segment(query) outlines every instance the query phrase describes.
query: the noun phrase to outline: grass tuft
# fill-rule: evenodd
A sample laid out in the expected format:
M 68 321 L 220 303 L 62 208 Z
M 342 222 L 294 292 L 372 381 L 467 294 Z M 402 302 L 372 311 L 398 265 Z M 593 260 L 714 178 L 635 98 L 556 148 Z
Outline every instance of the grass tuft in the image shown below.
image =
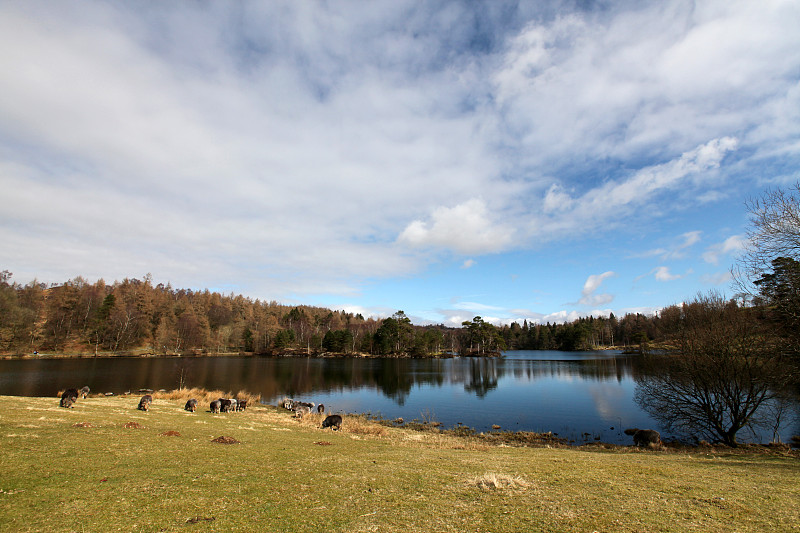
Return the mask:
M 520 476 L 492 473 L 488 473 L 481 476 L 471 478 L 468 483 L 486 491 L 497 490 L 523 490 L 528 488 L 529 484 L 525 479 Z

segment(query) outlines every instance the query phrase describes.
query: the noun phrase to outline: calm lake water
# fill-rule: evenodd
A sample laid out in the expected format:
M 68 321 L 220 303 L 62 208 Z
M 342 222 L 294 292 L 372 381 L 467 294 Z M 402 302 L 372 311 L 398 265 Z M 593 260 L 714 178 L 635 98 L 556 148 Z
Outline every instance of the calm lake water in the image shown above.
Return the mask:
M 121 393 L 143 389 L 175 389 L 183 382 L 183 386 L 260 393 L 265 403 L 276 404 L 285 397 L 325 404 L 332 412 L 358 412 L 408 420 L 437 420 L 447 428 L 460 424 L 487 432 L 494 423 L 505 430 L 551 431 L 579 443 L 596 440 L 629 445 L 633 440 L 621 432 L 627 427 L 654 428 L 669 437 L 633 400 L 638 357 L 614 352 L 509 351 L 499 358 L 459 358 L 441 359 L 232 357 L 212 358 L 115 358 L 0 360 L 0 395 L 54 396 L 62 389 L 87 385 L 95 392 Z M 800 434 L 800 424 L 796 420 L 780 433 L 785 443 L 794 434 Z M 772 434 L 755 436 L 749 440 L 769 442 Z

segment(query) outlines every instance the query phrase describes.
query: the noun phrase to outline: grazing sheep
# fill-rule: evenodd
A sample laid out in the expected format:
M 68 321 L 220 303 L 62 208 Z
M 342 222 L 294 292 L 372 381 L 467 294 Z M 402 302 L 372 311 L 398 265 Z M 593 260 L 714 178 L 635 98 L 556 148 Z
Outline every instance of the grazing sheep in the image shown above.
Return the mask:
M 229 412 L 232 408 L 232 404 L 230 399 L 221 398 L 220 397 L 218 401 L 219 401 L 221 405 L 220 412 Z
M 195 399 L 189 399 L 186 403 L 184 410 L 191 412 L 195 412 L 197 405 L 198 401 Z
M 88 386 L 84 386 L 79 390 L 79 394 L 80 392 L 82 398 L 86 398 L 88 395 L 90 391 L 90 389 Z
M 333 431 L 341 429 L 342 419 L 341 415 L 330 415 L 325 418 L 322 424 L 322 428 L 326 428 L 331 427 Z
M 246 399 L 238 399 L 237 402 L 237 406 L 240 411 L 242 411 L 246 410 L 248 404 L 248 400 Z
M 230 399 L 230 410 L 234 412 L 236 412 L 239 410 L 238 405 L 238 401 L 235 399 Z
M 311 408 L 306 405 L 299 405 L 294 409 L 295 413 L 295 417 L 298 418 L 302 419 L 304 415 L 312 413 L 311 412 Z
M 624 433 L 633 437 L 635 446 L 649 446 L 651 445 L 656 446 L 661 444 L 660 434 L 658 431 L 646 429 L 631 428 L 624 431 Z
M 325 412 L 325 408 L 324 404 L 319 404 L 317 407 L 317 411 L 319 414 L 323 414 Z
M 210 409 L 212 413 L 221 413 L 222 403 L 220 400 L 215 400 L 211 402 L 210 403 Z
M 294 400 L 293 400 L 289 398 L 285 398 L 280 404 L 283 408 L 288 410 L 292 410 L 294 406 Z
M 153 400 L 153 398 L 151 395 L 147 394 L 142 397 L 139 403 L 137 408 L 140 410 L 144 411 L 148 411 L 149 407 Z
M 65 390 L 61 397 L 60 407 L 68 408 L 72 407 L 72 404 L 79 398 L 79 393 L 77 389 L 72 388 Z

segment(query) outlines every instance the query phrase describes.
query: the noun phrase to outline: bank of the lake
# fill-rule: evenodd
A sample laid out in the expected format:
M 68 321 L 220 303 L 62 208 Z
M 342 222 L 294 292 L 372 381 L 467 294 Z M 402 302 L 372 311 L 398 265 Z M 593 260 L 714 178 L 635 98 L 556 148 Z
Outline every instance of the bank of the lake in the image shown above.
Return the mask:
M 245 391 L 261 397 L 266 403 L 274 405 L 287 396 L 295 399 L 323 403 L 335 412 L 370 413 L 387 419 L 436 420 L 446 428 L 466 426 L 483 433 L 498 425 L 504 431 L 551 432 L 575 445 L 591 442 L 630 444 L 633 440 L 622 431 L 632 427 L 658 429 L 666 441 L 673 438 L 634 402 L 641 357 L 606 350 L 595 352 L 508 351 L 500 358 L 400 359 L 396 358 L 220 357 L 178 357 L 26 359 L 0 360 L 0 395 L 49 396 L 67 388 L 89 386 L 93 392 L 118 395 L 143 389 L 166 390 L 189 387 L 236 392 Z M 783 442 L 800 433 L 799 421 L 787 418 L 779 436 Z M 774 435 L 766 433 L 742 436 L 753 442 L 768 443 Z
M 800 522 L 800 459 L 786 452 L 763 454 L 707 449 L 679 453 L 616 447 L 563 449 L 486 446 L 463 438 L 351 422 L 346 418 L 341 432 L 318 429 L 318 420 L 295 421 L 287 411 L 263 405 L 240 413 L 185 412 L 182 401 L 156 399 L 148 413 L 135 410 L 136 398 L 105 397 L 80 399 L 74 409 L 59 409 L 57 399 L 5 397 L 0 397 L 0 470 L 0 531 L 235 531 L 338 532 L 381 531 L 428 532 L 451 531 L 789 531 Z M 219 444 L 214 440 L 232 440 L 239 444 Z

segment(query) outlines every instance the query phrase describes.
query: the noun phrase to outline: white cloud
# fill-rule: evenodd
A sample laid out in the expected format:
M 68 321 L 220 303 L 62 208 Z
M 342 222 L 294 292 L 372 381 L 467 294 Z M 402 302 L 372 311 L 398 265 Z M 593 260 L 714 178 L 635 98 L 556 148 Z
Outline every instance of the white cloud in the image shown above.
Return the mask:
M 490 253 L 504 250 L 512 241 L 512 229 L 492 222 L 485 202 L 479 199 L 472 199 L 464 203 L 451 208 L 439 207 L 433 211 L 430 222 L 416 220 L 410 223 L 398 237 L 398 242 L 415 247 L 436 247 L 449 249 L 464 253 Z
M 669 249 L 660 248 L 649 250 L 639 254 L 634 254 L 634 257 L 659 257 L 663 260 L 671 260 L 684 258 L 688 249 L 701 240 L 702 231 L 692 231 L 684 233 L 680 236 L 678 242 L 674 243 Z
M 299 297 L 313 291 L 357 296 L 365 280 L 412 274 L 439 258 L 442 249 L 473 256 L 460 265 L 469 269 L 482 254 L 522 250 L 595 231 L 626 230 L 665 213 L 724 197 L 722 191 L 735 190 L 728 159 L 740 168 L 773 157 L 798 156 L 800 32 L 794 31 L 800 12 L 796 2 L 666 2 L 588 10 L 532 6 L 379 2 L 369 4 L 273 2 L 263 4 L 173 3 L 152 7 L 137 3 L 91 2 L 78 10 L 57 1 L 5 2 L 0 9 L 0 41 L 5 67 L 0 74 L 0 186 L 4 192 L 0 244 L 6 263 L 19 279 L 49 276 L 55 281 L 79 274 L 114 279 L 150 272 L 178 286 L 220 286 L 235 280 L 243 292 L 261 297 Z M 596 293 L 602 279 L 580 299 L 583 305 L 603 306 L 612 296 Z M 665 254 L 684 254 L 695 242 L 691 233 Z M 703 256 L 712 263 L 728 252 L 724 244 Z
M 468 269 L 472 267 L 476 264 L 476 261 L 472 259 L 468 259 L 463 262 L 463 263 L 461 267 L 463 269 Z
M 585 282 L 582 291 L 582 298 L 577 302 L 581 305 L 594 306 L 604 305 L 613 301 L 614 296 L 610 294 L 595 294 L 605 280 L 616 275 L 613 271 L 608 271 L 598 275 L 590 275 Z
M 711 264 L 717 265 L 721 257 L 736 254 L 743 250 L 746 243 L 746 238 L 741 235 L 733 235 L 721 243 L 715 244 L 707 248 L 706 252 L 702 256 L 704 261 Z
M 559 212 L 559 216 L 541 217 L 534 219 L 532 230 L 547 235 L 552 239 L 564 234 L 582 233 L 598 226 L 600 221 L 618 219 L 651 202 L 656 195 L 675 190 L 696 174 L 717 168 L 727 153 L 735 149 L 738 143 L 735 138 L 726 137 L 719 139 L 715 139 L 692 150 L 669 162 L 644 168 L 626 179 L 608 182 L 588 191 L 578 198 L 563 199 L 564 193 L 558 192 L 558 205 L 571 207 L 568 211 Z M 691 246 L 699 238 L 699 234 L 693 232 L 686 235 L 685 246 Z M 553 187 L 548 192 L 548 197 L 552 198 Z M 545 204 L 549 203 L 546 197 Z
M 672 281 L 679 279 L 682 277 L 681 275 L 671 274 L 669 267 L 664 266 L 660 266 L 651 271 L 657 281 L 665 282 Z

